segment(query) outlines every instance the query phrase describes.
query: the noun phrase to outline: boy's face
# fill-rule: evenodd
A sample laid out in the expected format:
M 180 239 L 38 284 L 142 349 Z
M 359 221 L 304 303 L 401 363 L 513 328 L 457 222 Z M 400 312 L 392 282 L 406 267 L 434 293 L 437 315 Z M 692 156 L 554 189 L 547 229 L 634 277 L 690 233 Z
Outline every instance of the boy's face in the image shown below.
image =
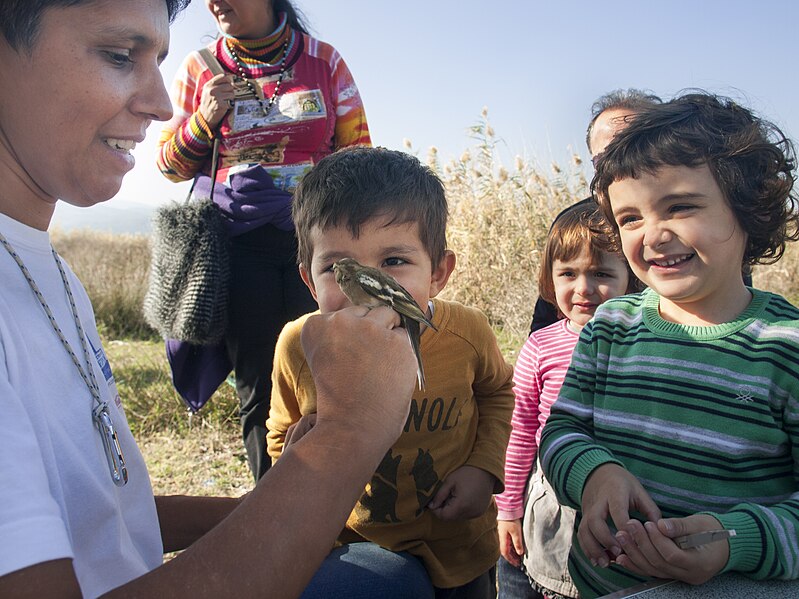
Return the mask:
M 362 265 L 380 269 L 394 277 L 413 297 L 424 310 L 430 298 L 436 296 L 444 287 L 454 267 L 455 255 L 448 250 L 439 265 L 432 265 L 430 257 L 420 238 L 417 223 L 388 224 L 382 219 L 374 219 L 361 226 L 359 238 L 354 238 L 346 226 L 328 228 L 323 231 L 316 227 L 311 228 L 311 243 L 313 254 L 310 266 L 300 265 L 301 276 L 317 301 L 322 313 L 332 312 L 351 305 L 336 283 L 332 267 L 333 263 L 342 258 L 353 258 Z
M 552 267 L 553 283 L 557 305 L 563 315 L 573 324 L 575 329 L 582 328 L 593 316 L 598 306 L 606 300 L 625 294 L 630 279 L 625 262 L 619 255 L 606 252 L 600 252 L 601 259 L 598 264 L 594 262 L 587 248 L 569 260 L 554 260 Z
M 694 168 L 679 166 L 663 166 L 653 174 L 642 174 L 638 179 L 628 178 L 609 185 L 608 194 L 614 218 L 619 230 L 623 251 L 634 273 L 661 296 L 660 311 L 663 318 L 685 324 L 709 324 L 734 319 L 748 304 L 751 298 L 742 281 L 741 269 L 747 238 L 707 165 Z

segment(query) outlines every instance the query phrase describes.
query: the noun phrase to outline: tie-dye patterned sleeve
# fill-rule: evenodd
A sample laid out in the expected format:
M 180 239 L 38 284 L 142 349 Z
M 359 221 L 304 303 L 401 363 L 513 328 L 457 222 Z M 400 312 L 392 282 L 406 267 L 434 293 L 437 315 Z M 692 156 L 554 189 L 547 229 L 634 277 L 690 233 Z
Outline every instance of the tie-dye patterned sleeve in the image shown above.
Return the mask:
M 371 140 L 364 107 L 361 97 L 352 75 L 342 57 L 336 52 L 334 57 L 335 63 L 332 75 L 331 88 L 336 92 L 336 117 L 334 145 L 336 149 L 350 146 L 361 145 L 371 146 Z
M 162 174 L 171 181 L 178 182 L 193 178 L 209 157 L 213 142 L 213 133 L 198 110 L 201 91 L 202 87 L 211 75 L 198 52 L 190 52 L 179 69 L 172 85 L 171 93 L 174 115 L 163 127 L 158 142 L 158 150 L 157 165 Z

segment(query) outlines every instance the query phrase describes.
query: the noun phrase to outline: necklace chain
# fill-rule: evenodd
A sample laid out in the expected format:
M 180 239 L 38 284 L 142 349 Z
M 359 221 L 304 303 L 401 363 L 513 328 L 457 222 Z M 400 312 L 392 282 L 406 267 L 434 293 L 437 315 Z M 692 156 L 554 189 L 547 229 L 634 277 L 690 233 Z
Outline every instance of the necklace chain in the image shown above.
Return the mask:
M 47 302 L 21 258 L 4 236 L 0 232 L 0 242 L 15 261 L 45 313 L 53 329 L 59 338 L 62 345 L 72 360 L 85 384 L 88 388 L 96 405 L 92 410 L 93 419 L 101 434 L 106 455 L 114 482 L 120 487 L 127 482 L 127 473 L 124 460 L 115 431 L 108 412 L 107 403 L 101 401 L 98 386 L 91 363 L 85 332 L 80 321 L 74 297 L 61 261 L 55 249 L 50 247 L 63 284 L 80 340 L 86 368 L 82 365 L 56 320 Z
M 233 46 L 227 38 L 226 45 L 232 57 L 238 68 L 240 78 L 245 82 L 249 90 L 258 102 L 264 117 L 268 115 L 274 104 L 279 94 L 280 89 L 286 70 L 286 61 L 288 53 L 290 37 L 286 39 L 283 48 L 282 57 L 279 62 L 280 70 L 274 91 L 266 106 L 264 106 L 264 102 L 260 97 L 251 78 L 248 77 L 245 70 L 244 64 Z

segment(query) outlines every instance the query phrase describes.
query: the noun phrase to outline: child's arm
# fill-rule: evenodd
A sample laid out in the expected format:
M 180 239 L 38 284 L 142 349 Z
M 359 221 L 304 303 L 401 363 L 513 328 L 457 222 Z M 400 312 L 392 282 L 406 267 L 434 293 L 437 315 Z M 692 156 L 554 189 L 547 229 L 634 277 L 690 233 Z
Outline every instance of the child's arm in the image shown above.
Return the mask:
M 512 428 L 506 453 L 504 473 L 505 477 L 505 490 L 496 497 L 499 520 L 513 521 L 523 518 L 525 489 L 537 454 L 536 436 L 539 426 L 541 383 L 538 345 L 532 336 L 526 340 L 519 353 L 513 376 L 515 402 L 512 417 Z
M 782 502 L 767 506 L 744 502 L 723 513 L 701 513 L 682 518 L 665 519 L 652 523 L 629 522 L 620 534 L 620 541 L 631 538 L 634 542 L 622 547 L 630 559 L 620 559 L 619 563 L 635 572 L 643 572 L 655 576 L 667 576 L 695 584 L 702 582 L 721 572 L 736 571 L 755 579 L 799 579 L 799 563 L 797 559 L 797 538 L 799 534 L 799 496 L 795 493 Z M 730 539 L 693 549 L 682 550 L 671 540 L 679 536 L 716 529 L 736 530 L 736 535 Z M 798 439 L 791 434 L 795 471 L 797 467 Z
M 612 557 L 622 552 L 620 546 L 606 522 L 609 516 L 618 528 L 629 520 L 631 511 L 638 511 L 654 521 L 661 516 L 658 508 L 634 476 L 629 473 L 612 453 L 594 440 L 594 397 L 598 373 L 596 349 L 592 342 L 592 321 L 582 331 L 558 398 L 542 432 L 540 455 L 545 475 L 556 492 L 560 503 L 583 512 L 578 535 L 581 547 L 591 561 L 606 567 Z
M 511 431 L 511 420 L 514 407 L 513 378 L 513 369 L 504 359 L 498 346 L 496 338 L 485 317 L 480 314 L 481 320 L 474 341 L 477 354 L 477 361 L 473 391 L 479 414 L 476 439 L 470 455 L 465 465 L 476 467 L 492 475 L 494 480 L 492 493 L 501 493 L 504 489 L 504 465 L 505 455 Z
M 505 460 L 505 490 L 495 498 L 498 510 L 498 529 L 501 555 L 511 564 L 518 567 L 525 550 L 522 528 L 522 520 L 524 513 L 524 494 L 537 452 L 536 436 L 539 426 L 539 409 L 542 386 L 540 373 L 538 345 L 530 335 L 521 349 L 514 370 L 514 389 L 515 403 L 512 418 L 512 429 Z
M 480 314 L 474 328 L 472 342 L 476 351 L 475 374 L 473 389 L 479 415 L 476 438 L 472 451 L 464 465 L 447 476 L 442 485 L 428 506 L 440 518 L 449 520 L 475 517 L 484 513 L 490 504 L 492 494 L 504 491 L 504 459 L 510 433 L 513 407 L 513 370 L 504 360 L 497 344 L 495 336 L 485 316 Z
M 267 421 L 267 452 L 274 463 L 283 452 L 289 428 L 300 420 L 302 416 L 297 393 L 300 377 L 300 370 L 307 367 L 300 343 L 300 336 L 302 325 L 295 321 L 287 324 L 279 336 L 276 347 L 272 373 L 272 389 L 270 411 Z
M 751 482 L 744 483 L 757 489 L 758 481 L 773 476 L 778 472 L 783 476 L 790 475 L 791 483 L 785 484 L 785 492 L 779 496 L 763 492 L 763 500 L 748 499 L 726 509 L 722 507 L 681 518 L 670 518 L 644 528 L 639 524 L 631 523 L 623 529 L 635 542 L 633 549 L 624 548 L 633 566 L 642 570 L 647 563 L 658 567 L 658 571 L 688 582 L 702 581 L 719 572 L 737 571 L 756 579 L 799 579 L 799 417 L 795 403 L 799 394 L 799 373 L 795 361 L 779 360 L 779 369 L 769 371 L 769 402 L 767 410 L 769 430 L 782 444 L 774 447 L 786 448 L 781 456 L 784 466 L 769 471 L 762 467 L 746 467 Z M 710 529 L 736 530 L 736 535 L 728 540 L 685 551 L 678 549 L 671 539 L 682 535 Z M 787 337 L 795 334 L 796 326 L 782 330 L 785 337 L 779 352 L 788 352 Z M 751 439 L 757 439 L 756 423 L 748 424 L 753 430 Z M 643 562 L 635 555 L 638 547 L 647 560 Z M 790 351 L 797 353 L 793 342 Z M 751 459 L 748 463 L 757 464 L 757 460 Z M 626 558 L 619 562 L 626 565 Z M 652 548 L 658 550 L 653 556 Z

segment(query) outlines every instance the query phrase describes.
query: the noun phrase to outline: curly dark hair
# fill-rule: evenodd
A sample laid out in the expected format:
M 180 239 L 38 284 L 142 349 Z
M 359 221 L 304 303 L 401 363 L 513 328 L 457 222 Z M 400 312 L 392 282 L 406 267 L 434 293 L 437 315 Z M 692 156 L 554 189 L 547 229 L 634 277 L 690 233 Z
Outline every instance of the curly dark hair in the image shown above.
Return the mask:
M 77 6 L 93 0 L 1 0 L 0 5 L 0 31 L 9 45 L 16 50 L 24 49 L 28 50 L 34 45 L 39 29 L 41 17 L 44 11 L 52 8 Z M 167 8 L 170 23 L 192 0 L 164 0 Z
M 628 178 L 636 178 L 642 173 L 653 175 L 662 166 L 696 167 L 707 164 L 736 218 L 748 237 L 743 264 L 772 264 L 784 254 L 786 242 L 799 240 L 799 199 L 794 189 L 796 162 L 793 144 L 775 125 L 757 116 L 731 99 L 703 92 L 692 92 L 677 97 L 669 102 L 642 110 L 630 122 L 629 126 L 616 135 L 598 161 L 591 189 L 606 216 L 616 227 L 607 190 L 613 182 Z

